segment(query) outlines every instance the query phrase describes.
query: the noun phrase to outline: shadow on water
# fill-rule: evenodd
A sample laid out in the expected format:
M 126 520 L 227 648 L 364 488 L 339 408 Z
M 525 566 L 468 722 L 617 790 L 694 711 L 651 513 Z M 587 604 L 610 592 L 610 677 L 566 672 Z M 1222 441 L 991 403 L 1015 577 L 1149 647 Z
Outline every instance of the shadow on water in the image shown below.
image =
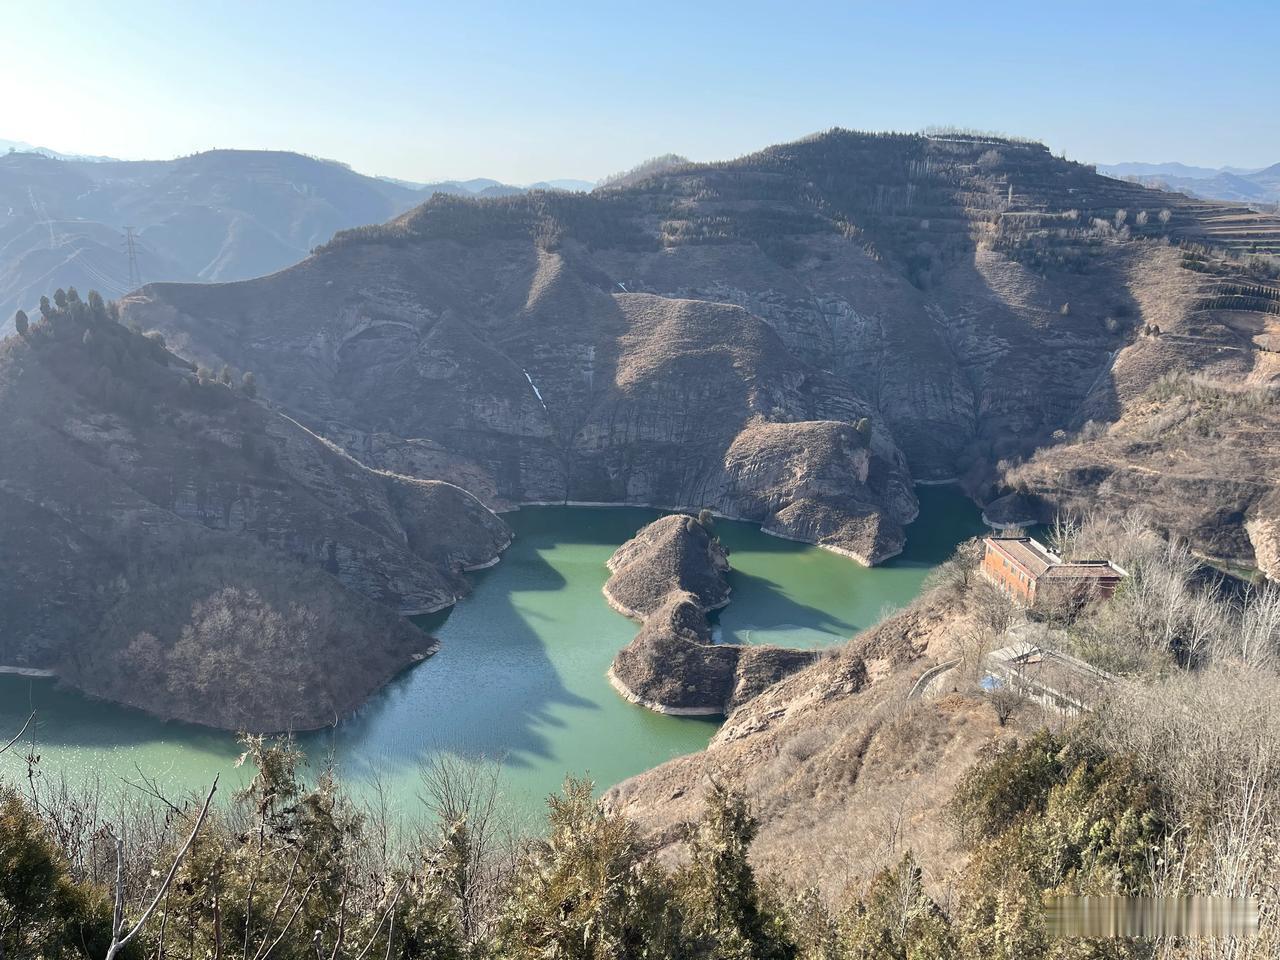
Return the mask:
M 414 620 L 442 640 L 438 654 L 396 678 L 355 714 L 332 730 L 305 735 L 301 740 L 306 748 L 332 749 L 347 767 L 369 765 L 394 776 L 404 764 L 416 767 L 430 751 L 445 750 L 461 755 L 503 757 L 509 766 L 527 766 L 551 756 L 550 735 L 565 725 L 564 710 L 596 711 L 598 705 L 566 688 L 547 648 L 555 622 L 529 594 L 560 593 L 567 588 L 565 577 L 540 556 L 538 544 L 521 536 L 502 560 L 505 570 L 485 570 L 475 579 L 473 593 L 446 613 Z
M 915 490 L 920 508 L 919 517 L 906 528 L 907 540 L 903 553 L 883 565 L 884 569 L 935 567 L 948 559 L 962 541 L 992 532 L 982 521 L 980 509 L 961 492 L 957 485 L 919 486 Z
M 634 636 L 638 625 L 610 609 L 601 596 L 608 555 L 660 512 L 646 509 L 542 507 L 508 515 L 518 537 L 497 567 L 472 574 L 473 593 L 454 607 L 417 621 L 442 641 L 437 655 L 400 675 L 336 728 L 299 737 L 314 764 L 329 754 L 356 787 L 375 773 L 397 802 L 412 802 L 419 790 L 418 768 L 436 752 L 503 759 L 505 792 L 526 810 L 536 809 L 567 772 L 590 774 L 602 787 L 705 745 L 717 728 L 718 720 L 661 716 L 625 702 L 604 677 L 614 654 Z M 841 641 L 875 621 L 886 605 L 900 606 L 916 595 L 926 574 L 963 538 L 981 531 L 976 509 L 954 490 L 922 489 L 920 518 L 911 528 L 905 554 L 871 571 L 835 554 L 762 534 L 754 525 L 719 520 L 716 528 L 731 552 L 733 600 L 718 616 L 723 639 L 811 646 Z M 192 725 L 162 722 L 137 711 L 89 699 L 46 681 L 0 675 L 0 731 L 18 729 L 33 705 L 41 713 L 37 738 L 46 775 L 136 777 L 135 764 L 179 790 L 198 789 L 219 771 L 229 787 L 244 781 L 249 772 L 232 768 L 238 752 L 233 736 Z M 20 750 L 0 758 L 0 775 L 20 777 Z
M 924 487 L 917 490 L 921 513 L 907 531 L 907 544 L 902 554 L 875 568 L 865 568 L 844 557 L 792 541 L 761 536 L 756 527 L 721 521 L 716 525 L 723 543 L 730 549 L 732 602 L 715 616 L 721 641 L 778 644 L 793 647 L 825 646 L 844 641 L 917 597 L 929 572 L 951 554 L 959 542 L 984 532 L 979 511 L 956 487 Z
M 814 631 L 846 638 L 862 628 L 829 610 L 800 602 L 788 595 L 787 588 L 784 584 L 760 575 L 755 575 L 731 568 L 728 578 L 732 592 L 730 605 L 709 615 L 710 623 L 723 629 L 738 620 L 762 619 L 777 628 L 793 628 L 800 631 Z

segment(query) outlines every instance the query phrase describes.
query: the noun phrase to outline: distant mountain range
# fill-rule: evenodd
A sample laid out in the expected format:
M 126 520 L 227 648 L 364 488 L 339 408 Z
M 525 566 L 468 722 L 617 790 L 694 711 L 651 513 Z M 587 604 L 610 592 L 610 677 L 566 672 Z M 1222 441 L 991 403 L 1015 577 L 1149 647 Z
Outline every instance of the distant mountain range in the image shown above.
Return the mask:
M 63 153 L 46 147 L 40 147 L 21 141 L 17 141 L 0 138 L 0 153 L 20 152 L 40 154 L 54 159 L 73 160 L 96 162 L 111 161 L 117 159 L 113 157 Z
M 33 309 L 40 296 L 58 288 L 96 289 L 106 297 L 117 297 L 148 281 L 173 280 L 222 282 L 267 275 L 297 262 L 339 230 L 386 221 L 414 207 L 435 192 L 471 197 L 503 197 L 538 189 L 583 190 L 593 186 L 585 180 L 554 180 L 519 188 L 487 178 L 422 184 L 361 175 L 341 163 L 289 152 L 216 150 L 168 161 L 129 161 L 64 154 L 18 141 L 0 140 L 0 334 L 8 330 L 15 309 Z M 126 230 L 133 227 L 136 273 L 131 271 Z
M 1280 203 L 1280 163 L 1260 169 L 1233 167 L 1212 168 L 1193 166 L 1175 162 L 1150 163 L 1138 162 L 1127 162 L 1115 164 L 1097 164 L 1097 170 L 1104 175 L 1133 181 L 1149 186 L 1202 198 L 1254 204 L 1269 204 Z
M 538 182 L 522 186 L 508 184 L 488 178 L 475 178 L 463 181 L 456 180 L 438 181 L 422 183 L 386 177 L 380 179 L 426 194 L 441 193 L 460 196 L 494 197 L 519 195 L 534 190 L 562 190 L 572 192 L 588 192 L 597 185 L 594 181 L 574 179 L 557 179 Z

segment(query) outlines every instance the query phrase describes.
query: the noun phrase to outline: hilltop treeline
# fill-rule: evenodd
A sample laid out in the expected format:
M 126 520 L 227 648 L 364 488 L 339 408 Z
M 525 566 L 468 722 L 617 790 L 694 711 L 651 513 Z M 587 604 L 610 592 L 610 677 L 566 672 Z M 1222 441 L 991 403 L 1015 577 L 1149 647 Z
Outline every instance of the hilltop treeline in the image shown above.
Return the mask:
M 485 561 L 507 541 L 501 522 L 461 490 L 371 471 L 257 400 L 257 378 L 225 366 L 216 374 L 171 353 L 160 336 L 121 325 L 115 303 L 69 289 L 41 302 L 39 314 L 15 316 L 16 334 L 0 342 L 0 505 L 0 663 L 47 670 L 86 693 L 139 707 L 154 714 L 236 729 L 283 730 L 330 724 L 407 664 L 431 651 L 432 641 L 398 612 L 450 603 L 465 587 L 453 566 L 475 549 Z
M 145 420 L 159 413 L 163 405 L 219 409 L 232 404 L 227 390 L 238 390 L 251 398 L 257 394 L 257 381 L 251 372 L 237 374 L 228 367 L 216 375 L 168 352 L 163 335 L 132 330 L 121 324 L 118 303 L 105 301 L 97 291 L 91 290 L 83 300 L 73 287 L 55 290 L 53 298 L 41 297 L 38 316 L 32 319 L 23 311 L 17 311 L 13 322 L 18 336 L 59 379 L 110 411 Z M 206 386 L 225 389 L 197 389 Z

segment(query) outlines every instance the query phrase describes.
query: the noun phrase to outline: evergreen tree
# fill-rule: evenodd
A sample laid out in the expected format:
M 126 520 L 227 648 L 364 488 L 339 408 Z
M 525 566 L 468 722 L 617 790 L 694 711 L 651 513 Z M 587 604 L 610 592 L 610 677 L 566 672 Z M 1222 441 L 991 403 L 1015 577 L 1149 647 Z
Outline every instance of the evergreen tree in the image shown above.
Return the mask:
M 921 871 L 909 850 L 896 867 L 883 869 L 873 879 L 864 898 L 856 903 L 843 922 L 843 956 L 849 960 L 947 960 L 957 956 L 954 936 L 947 919 L 938 906 L 924 891 Z
M 247 371 L 242 375 L 242 388 L 245 395 L 251 398 L 256 397 L 257 391 L 257 384 L 255 375 L 251 372 Z
M 66 863 L 48 837 L 40 820 L 28 809 L 19 795 L 8 786 L 0 786 L 0 957 L 39 957 L 51 960 L 87 956 L 104 957 L 110 943 L 110 913 L 105 899 L 95 897 L 71 879 Z M 141 948 L 127 950 L 122 956 L 141 957 Z
M 707 795 L 704 815 L 690 839 L 692 862 L 680 878 L 681 900 L 685 912 L 686 934 L 697 955 L 718 960 L 784 960 L 795 956 L 795 947 L 789 941 L 781 911 L 760 891 L 747 855 L 759 827 L 744 798 L 713 779 Z
M 15 330 L 19 336 L 25 339 L 28 335 L 29 327 L 28 315 L 21 309 L 16 312 L 14 319 Z
M 568 778 L 560 795 L 549 798 L 549 837 L 532 845 L 519 866 L 498 934 L 499 955 L 511 958 L 562 958 L 566 960 L 625 960 L 629 958 L 679 956 L 677 926 L 670 899 L 655 868 L 646 864 L 633 825 L 623 817 L 604 815 L 593 798 L 591 781 Z

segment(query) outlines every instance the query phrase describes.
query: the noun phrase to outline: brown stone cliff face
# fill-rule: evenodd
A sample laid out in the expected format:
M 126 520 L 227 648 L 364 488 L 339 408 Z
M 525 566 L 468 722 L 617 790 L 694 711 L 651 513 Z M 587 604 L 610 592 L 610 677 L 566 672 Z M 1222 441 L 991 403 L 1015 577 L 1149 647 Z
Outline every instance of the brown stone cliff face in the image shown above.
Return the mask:
M 1088 418 L 1114 418 L 1119 396 L 1105 389 L 1124 350 L 1168 310 L 1165 272 L 1151 257 L 1164 243 L 1203 237 L 1230 210 L 1099 176 L 1036 145 L 833 132 L 722 164 L 692 165 L 584 197 L 547 193 L 484 203 L 437 198 L 386 226 L 350 232 L 293 269 L 259 280 L 215 286 L 153 285 L 129 300 L 127 315 L 160 330 L 201 363 L 254 370 L 274 401 L 363 460 L 404 474 L 455 481 L 495 508 L 526 501 L 637 503 L 684 509 L 707 507 L 874 563 L 897 552 L 916 509 L 910 481 L 960 477 L 981 501 L 1007 492 L 1006 469 Z
M 845 385 L 794 359 L 771 326 L 734 305 L 599 290 L 560 254 L 502 245 L 482 255 L 453 244 L 433 244 L 432 284 L 473 282 L 479 287 L 454 293 L 464 304 L 426 307 L 419 264 L 383 251 L 338 252 L 359 261 L 330 275 L 328 265 L 312 260 L 289 273 L 287 302 L 276 304 L 269 280 L 212 291 L 157 287 L 129 306 L 129 314 L 165 330 L 198 359 L 253 369 L 276 400 L 362 459 L 409 475 L 453 480 L 497 508 L 520 502 L 606 502 L 701 508 L 762 523 L 784 535 L 821 542 L 873 563 L 898 551 L 916 506 L 904 460 L 867 404 Z M 185 298 L 223 293 L 243 302 L 250 319 L 228 325 Z M 293 314 L 303 301 L 330 315 L 316 329 L 316 313 Z M 491 301 L 496 315 L 476 316 L 473 304 Z M 476 279 L 477 260 L 489 261 L 493 275 Z M 873 426 L 864 436 L 852 428 L 864 416 Z
M 216 726 L 268 729 L 302 728 L 334 722 L 398 670 L 431 651 L 434 642 L 399 616 L 441 608 L 468 590 L 462 570 L 492 560 L 511 540 L 506 525 L 471 495 L 452 485 L 373 471 L 285 417 L 220 382 L 199 383 L 186 365 L 157 344 L 105 319 L 58 317 L 0 346 L 0 549 L 8 574 L 0 588 L 0 662 L 48 668 L 87 691 L 161 714 Z
M 650 523 L 616 551 L 607 564 L 612 573 L 603 590 L 610 606 L 643 623 L 637 637 L 615 656 L 609 672 L 610 681 L 623 697 L 657 712 L 686 715 L 725 715 L 781 678 L 813 662 L 815 655 L 809 651 L 714 643 L 705 613 L 729 603 L 728 557 L 720 543 L 700 522 L 686 515 L 671 515 Z

